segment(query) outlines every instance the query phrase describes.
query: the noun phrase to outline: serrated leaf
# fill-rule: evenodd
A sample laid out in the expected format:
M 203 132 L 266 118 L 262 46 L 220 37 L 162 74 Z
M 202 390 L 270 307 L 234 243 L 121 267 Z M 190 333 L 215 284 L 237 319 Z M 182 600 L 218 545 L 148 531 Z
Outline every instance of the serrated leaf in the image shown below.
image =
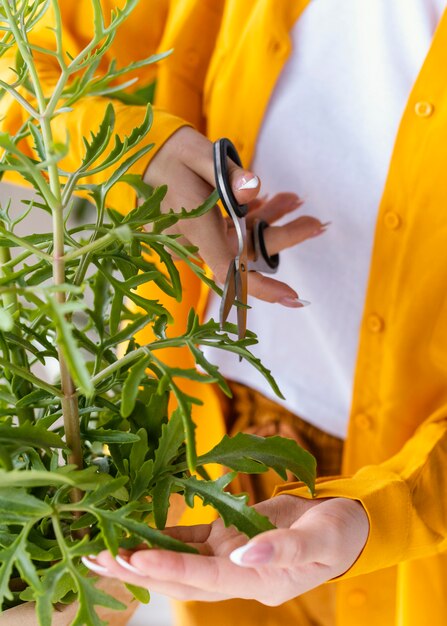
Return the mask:
M 33 138 L 34 143 L 34 147 L 39 158 L 42 162 L 46 160 L 46 154 L 45 147 L 42 135 L 39 130 L 33 123 L 29 122 L 28 125 L 28 129 Z
M 91 131 L 91 139 L 87 140 L 84 136 L 83 141 L 85 148 L 85 153 L 82 160 L 81 167 L 82 169 L 86 169 L 103 154 L 109 143 L 115 124 L 115 114 L 113 104 L 109 103 L 107 106 L 103 119 L 96 134 Z
M 194 476 L 186 479 L 174 478 L 176 484 L 184 489 L 186 501 L 189 507 L 194 507 L 194 497 L 198 496 L 205 505 L 209 504 L 216 509 L 227 527 L 231 525 L 249 537 L 253 537 L 262 532 L 276 528 L 268 518 L 260 514 L 253 508 L 247 505 L 248 495 L 232 495 L 224 490 L 233 479 L 236 474 L 232 473 L 225 475 L 214 481 L 199 480 Z
M 76 571 L 75 582 L 77 588 L 79 601 L 79 607 L 74 620 L 70 626 L 86 626 L 87 624 L 93 626 L 106 626 L 106 622 L 100 619 L 94 608 L 96 606 L 103 606 L 110 609 L 119 611 L 125 609 L 126 605 L 91 584 L 91 580 L 73 569 L 73 575 Z
M 162 425 L 161 435 L 159 440 L 159 444 L 155 452 L 153 472 L 154 476 L 156 476 L 171 464 L 173 460 L 178 456 L 179 450 L 185 439 L 185 434 L 181 411 L 178 407 L 172 414 L 167 424 Z
M 126 223 L 137 226 L 145 225 L 157 217 L 161 215 L 161 203 L 166 195 L 167 190 L 167 186 L 162 186 L 155 189 L 151 194 L 144 202 L 137 206 L 126 215 L 123 221 Z M 122 180 L 128 179 L 129 175 L 125 175 Z
M 153 477 L 153 466 L 154 464 L 153 459 L 148 459 L 142 463 L 141 467 L 136 472 L 132 481 L 131 488 L 131 500 L 134 501 L 140 499 L 147 490 L 148 486 L 151 481 Z
M 152 491 L 152 496 L 154 520 L 158 529 L 165 529 L 167 518 L 169 508 L 171 489 L 174 481 L 172 476 L 167 476 L 167 477 L 157 482 Z
M 8 547 L 0 551 L 0 563 L 3 563 L 0 567 L 0 609 L 5 598 L 11 600 L 13 596 L 9 588 L 9 582 L 14 566 L 18 569 L 24 581 L 31 585 L 37 590 L 41 590 L 41 584 L 35 567 L 32 562 L 29 554 L 27 550 L 27 537 L 31 527 L 29 523 Z
M 225 435 L 221 442 L 210 451 L 199 457 L 198 463 L 202 464 L 213 463 L 219 463 L 237 471 L 251 473 L 263 472 L 271 466 L 283 479 L 287 478 L 286 470 L 290 471 L 300 480 L 304 482 L 312 493 L 314 492 L 316 469 L 316 462 L 313 456 L 293 440 L 277 436 L 263 438 L 252 434 L 239 433 L 233 437 Z

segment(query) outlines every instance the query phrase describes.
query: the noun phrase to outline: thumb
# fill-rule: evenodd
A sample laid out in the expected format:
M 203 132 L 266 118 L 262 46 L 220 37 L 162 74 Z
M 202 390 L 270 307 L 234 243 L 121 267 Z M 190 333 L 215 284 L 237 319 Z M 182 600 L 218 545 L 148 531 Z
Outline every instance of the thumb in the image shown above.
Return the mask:
M 229 158 L 228 163 L 229 176 L 232 190 L 234 195 L 239 204 L 245 204 L 255 199 L 260 191 L 260 180 L 253 172 L 244 169 L 238 166 Z
M 180 150 L 180 155 L 185 165 L 191 169 L 210 185 L 214 188 L 216 186 L 214 170 L 213 147 L 213 143 L 199 133 L 190 128 L 181 129 L 184 137 L 183 142 L 186 142 L 184 150 Z M 260 179 L 251 171 L 239 166 L 229 158 L 228 160 L 228 168 L 232 191 L 237 201 L 241 204 L 247 203 L 254 199 L 258 195 L 260 188 Z
M 262 533 L 244 546 L 232 552 L 229 557 L 235 564 L 246 567 L 255 567 L 265 565 L 284 568 L 293 568 L 308 563 L 317 563 L 335 569 L 337 573 L 343 573 L 354 563 L 363 549 L 369 533 L 369 520 L 363 507 L 358 501 L 342 498 L 332 498 L 322 502 L 307 511 L 287 529 L 278 529 Z

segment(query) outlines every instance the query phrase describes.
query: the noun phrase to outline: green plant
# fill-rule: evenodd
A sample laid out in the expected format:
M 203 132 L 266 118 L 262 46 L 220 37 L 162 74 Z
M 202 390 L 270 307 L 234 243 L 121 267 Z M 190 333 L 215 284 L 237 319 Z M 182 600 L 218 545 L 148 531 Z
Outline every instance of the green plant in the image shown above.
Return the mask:
M 115 554 L 119 546 L 130 547 L 142 542 L 175 550 L 192 550 L 160 532 L 166 523 L 170 494 L 181 493 L 191 507 L 195 496 L 214 506 L 227 524 L 232 524 L 250 536 L 272 527 L 271 523 L 246 505 L 246 497 L 231 495 L 225 490 L 236 472 L 264 472 L 271 466 L 284 478 L 287 468 L 313 489 L 315 468 L 312 457 L 290 440 L 243 435 L 225 439 L 207 454 L 197 457 L 191 408 L 198 401 L 181 390 L 179 378 L 219 384 L 224 392 L 230 393 L 217 368 L 205 359 L 199 345 L 212 345 L 238 354 L 258 368 L 279 394 L 270 374 L 248 349 L 257 339 L 250 332 L 243 341 L 234 341 L 235 328 L 228 323 L 222 333 L 213 319 L 201 325 L 195 311 L 190 312 L 185 333 L 175 337 L 165 334 L 172 318 L 167 308 L 135 291 L 139 285 L 152 281 L 176 301 L 183 297 L 179 273 L 171 255 L 178 257 L 215 290 L 219 290 L 205 275 L 194 252 L 163 231 L 178 220 L 199 217 L 216 203 L 216 192 L 196 211 L 163 214 L 159 207 L 167 189 L 152 189 L 128 170 L 152 148 L 144 141 L 151 127 L 151 109 L 148 105 L 144 121 L 125 138 L 114 134 L 114 96 L 123 98 L 131 83 L 119 83 L 125 74 L 166 56 L 155 56 L 120 69 L 113 63 L 103 71 L 100 62 L 138 0 L 128 0 L 123 9 L 115 11 L 106 25 L 99 0 L 93 0 L 94 37 L 74 59 L 63 49 L 62 22 L 58 0 L 0 0 L 0 55 L 7 55 L 14 67 L 15 81 L 0 80 L 3 97 L 15 99 L 28 115 L 16 134 L 0 133 L 0 174 L 18 172 L 36 192 L 36 200 L 24 202 L 23 214 L 14 216 L 9 202 L 2 202 L 0 213 L 0 602 L 4 608 L 35 599 L 40 625 L 51 625 L 53 603 L 80 600 L 74 625 L 101 625 L 95 605 L 120 609 L 120 604 L 94 586 L 79 558 L 107 547 Z M 96 132 L 84 139 L 84 154 L 75 171 L 63 171 L 61 162 L 70 148 L 70 136 L 64 144 L 55 142 L 52 125 L 57 116 L 71 114 L 82 99 L 96 95 L 111 100 Z M 108 193 L 118 181 L 135 187 L 141 203 L 123 216 L 108 204 Z M 162 348 L 188 348 L 201 370 L 169 367 L 158 355 Z M 54 49 L 41 49 L 32 43 L 32 33 L 49 10 L 54 12 Z M 59 66 L 59 77 L 50 95 L 44 92 L 34 54 L 44 55 Z M 73 224 L 69 217 L 77 196 L 89 196 L 93 218 L 89 223 Z M 27 220 L 38 211 L 51 215 L 52 231 L 38 235 L 26 230 Z M 234 471 L 211 481 L 206 464 L 216 462 Z M 155 339 L 146 345 L 138 345 L 134 334 L 151 324 Z M 48 359 L 56 360 L 59 373 L 56 380 L 48 380 L 43 369 Z M 85 184 L 85 178 L 108 172 L 94 184 Z M 168 410 L 169 395 L 175 396 L 177 408 Z M 138 598 L 145 599 L 145 591 L 131 588 Z M 24 142 L 33 146 L 32 156 L 23 148 Z

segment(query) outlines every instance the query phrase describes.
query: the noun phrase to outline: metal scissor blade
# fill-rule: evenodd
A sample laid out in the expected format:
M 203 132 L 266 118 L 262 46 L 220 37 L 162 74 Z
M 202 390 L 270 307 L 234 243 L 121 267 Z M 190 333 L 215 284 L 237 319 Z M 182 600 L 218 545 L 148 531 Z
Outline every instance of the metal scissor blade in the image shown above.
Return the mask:
M 244 263 L 242 259 L 247 257 L 242 257 L 236 260 L 236 270 L 235 274 L 236 290 L 236 297 L 237 301 L 244 305 L 237 308 L 238 339 L 245 339 L 247 323 L 247 310 L 246 306 L 247 304 L 248 282 L 248 269 L 246 259 Z
M 226 321 L 236 298 L 236 267 L 234 258 L 231 262 L 228 270 L 219 311 L 220 317 L 220 328 L 223 329 L 223 325 Z

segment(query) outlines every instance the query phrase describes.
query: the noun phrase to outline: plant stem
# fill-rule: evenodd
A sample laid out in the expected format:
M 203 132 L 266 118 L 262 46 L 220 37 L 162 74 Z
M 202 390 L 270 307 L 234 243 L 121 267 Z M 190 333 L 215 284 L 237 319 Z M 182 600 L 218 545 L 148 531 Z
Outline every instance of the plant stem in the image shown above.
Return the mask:
M 51 125 L 52 108 L 48 110 L 39 77 L 25 33 L 21 31 L 12 13 L 8 0 L 1 0 L 2 6 L 22 57 L 27 66 L 36 96 L 46 158 L 49 162 L 48 168 L 49 182 L 51 193 L 49 205 L 52 211 L 53 223 L 53 281 L 55 285 L 65 284 L 64 239 L 64 220 L 63 211 L 64 207 L 61 200 L 61 185 L 57 165 L 52 159 L 55 154 Z M 68 464 L 75 464 L 79 469 L 83 466 L 77 393 L 60 346 L 58 346 L 59 363 L 62 393 L 62 407 L 66 441 L 70 451 L 68 458 Z M 65 301 L 65 295 L 63 291 L 58 291 L 55 296 L 58 303 L 62 305 Z M 81 493 L 77 491 L 72 494 L 73 500 L 78 500 Z

